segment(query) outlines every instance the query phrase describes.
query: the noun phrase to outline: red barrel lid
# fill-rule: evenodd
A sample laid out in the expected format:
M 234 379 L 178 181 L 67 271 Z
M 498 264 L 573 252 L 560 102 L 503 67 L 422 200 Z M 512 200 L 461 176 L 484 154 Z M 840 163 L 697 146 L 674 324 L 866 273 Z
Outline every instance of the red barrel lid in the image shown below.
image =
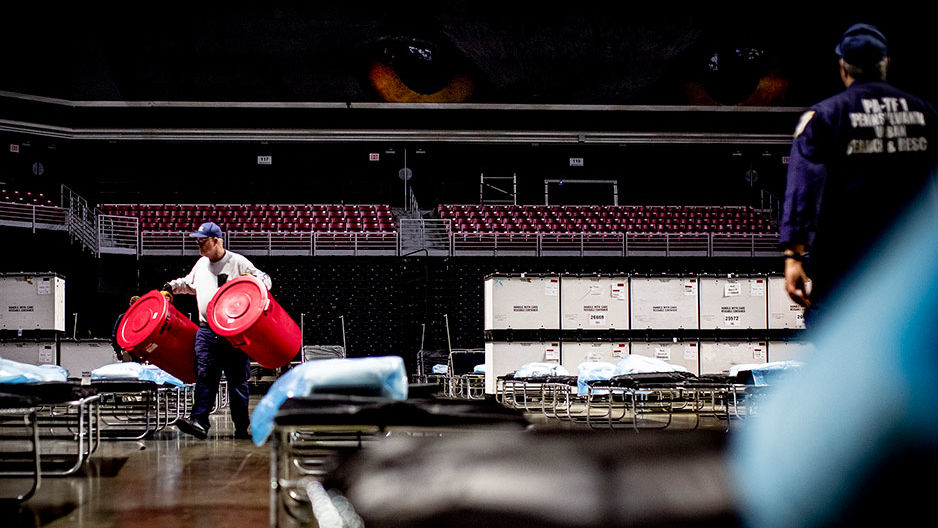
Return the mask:
M 214 295 L 207 308 L 207 317 L 210 328 L 218 335 L 227 336 L 239 335 L 249 330 L 257 321 L 269 306 L 269 300 L 267 288 L 260 280 L 251 275 L 244 275 L 226 282 Z
M 145 341 L 162 327 L 166 319 L 169 306 L 168 300 L 158 290 L 152 290 L 138 299 L 125 313 L 118 328 L 117 337 L 118 345 L 126 349 L 131 349 Z

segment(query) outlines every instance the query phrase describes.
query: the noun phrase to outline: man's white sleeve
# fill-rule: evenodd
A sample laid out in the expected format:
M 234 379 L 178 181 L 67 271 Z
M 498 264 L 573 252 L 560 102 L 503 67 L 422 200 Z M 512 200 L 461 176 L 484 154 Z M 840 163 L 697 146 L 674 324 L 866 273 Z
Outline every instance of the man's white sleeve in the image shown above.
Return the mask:
M 249 274 L 259 279 L 266 287 L 269 291 L 272 285 L 272 281 L 269 275 L 258 269 L 252 262 L 242 255 L 239 255 L 238 264 L 240 275 Z
M 196 266 L 193 267 L 189 274 L 184 277 L 178 278 L 173 280 L 168 283 L 170 286 L 173 294 L 196 294 L 195 286 L 195 274 Z

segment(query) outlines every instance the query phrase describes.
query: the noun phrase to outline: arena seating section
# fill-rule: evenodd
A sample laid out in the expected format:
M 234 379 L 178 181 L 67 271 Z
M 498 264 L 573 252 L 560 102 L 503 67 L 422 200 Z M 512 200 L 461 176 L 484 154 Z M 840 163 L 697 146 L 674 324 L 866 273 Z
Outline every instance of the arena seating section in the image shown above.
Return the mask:
M 5 188 L 0 188 L 0 202 L 5 202 L 22 204 L 27 205 L 56 206 L 59 205 L 51 200 L 45 193 L 37 191 L 14 189 L 9 189 Z
M 451 220 L 451 231 L 458 233 L 535 233 L 539 232 L 558 233 L 705 233 L 766 234 L 775 233 L 776 229 L 762 212 L 750 207 L 730 206 L 563 206 L 507 205 L 439 205 L 436 211 L 440 218 Z
M 205 221 L 214 221 L 226 231 L 260 231 L 287 232 L 306 231 L 329 232 L 364 232 L 391 233 L 397 230 L 390 207 L 385 205 L 248 204 L 225 205 L 191 204 L 102 204 L 99 209 L 105 215 L 134 216 L 139 218 L 141 231 L 192 231 Z
M 439 205 L 435 211 L 439 218 L 449 220 L 451 232 L 458 233 L 688 233 L 775 234 L 777 229 L 762 211 L 750 207 L 740 206 L 588 205 L 543 206 L 539 205 Z M 234 205 L 182 204 L 104 204 L 99 207 L 104 215 L 136 216 L 140 221 L 140 229 L 146 231 L 186 231 L 196 229 L 202 221 L 213 220 L 227 231 L 298 232 L 365 232 L 390 233 L 398 230 L 389 205 L 238 204 Z

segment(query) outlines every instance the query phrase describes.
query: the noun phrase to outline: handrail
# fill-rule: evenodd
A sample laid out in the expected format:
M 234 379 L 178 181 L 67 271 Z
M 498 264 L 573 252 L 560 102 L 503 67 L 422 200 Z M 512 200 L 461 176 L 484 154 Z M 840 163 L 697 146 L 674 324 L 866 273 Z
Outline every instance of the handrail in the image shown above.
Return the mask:
M 351 255 L 356 256 L 398 255 L 420 253 L 433 256 L 608 256 L 629 257 L 636 256 L 773 257 L 778 255 L 776 234 L 684 233 L 586 233 L 542 232 L 520 233 L 484 232 L 453 232 L 450 220 L 401 219 L 399 231 L 388 232 L 321 231 L 233 231 L 226 234 L 227 248 L 250 255 L 289 256 Z M 128 224 L 116 226 L 117 218 L 110 217 L 91 231 L 90 238 L 94 243 L 94 253 L 113 252 L 143 255 L 180 255 L 195 256 L 199 254 L 187 231 L 141 231 Z M 59 207 L 0 202 L 0 225 L 38 229 L 65 230 L 84 241 L 88 236 L 79 220 L 81 212 Z M 110 239 L 102 242 L 102 228 Z
M 68 230 L 68 211 L 62 207 L 10 202 L 0 202 L 0 225 L 31 228 L 35 233 L 35 229 L 60 230 Z
M 95 223 L 96 213 L 95 209 L 89 206 L 88 202 L 81 196 L 63 184 L 61 188 L 61 198 L 62 207 L 68 210 L 67 223 L 68 231 L 72 238 L 81 242 L 83 246 L 97 255 L 98 251 L 97 236 Z

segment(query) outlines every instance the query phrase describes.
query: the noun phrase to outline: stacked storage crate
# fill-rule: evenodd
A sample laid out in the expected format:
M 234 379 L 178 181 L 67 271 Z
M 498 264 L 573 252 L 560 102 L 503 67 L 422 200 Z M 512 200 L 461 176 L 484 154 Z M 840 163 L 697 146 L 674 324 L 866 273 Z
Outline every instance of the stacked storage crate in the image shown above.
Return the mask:
M 804 326 L 802 309 L 787 298 L 782 277 L 759 275 L 631 276 L 623 274 L 603 275 L 565 275 L 495 274 L 484 278 L 484 326 L 486 337 L 486 393 L 494 393 L 496 377 L 510 373 L 528 362 L 557 362 L 574 375 L 580 363 L 591 360 L 615 363 L 629 354 L 649 356 L 682 366 L 697 375 L 725 372 L 735 365 L 804 358 L 811 348 L 799 335 Z
M 495 394 L 495 377 L 514 371 L 523 364 L 534 362 L 561 362 L 559 337 L 560 321 L 560 275 L 520 275 L 495 275 L 485 278 L 484 330 L 494 336 L 485 343 L 485 394 Z

